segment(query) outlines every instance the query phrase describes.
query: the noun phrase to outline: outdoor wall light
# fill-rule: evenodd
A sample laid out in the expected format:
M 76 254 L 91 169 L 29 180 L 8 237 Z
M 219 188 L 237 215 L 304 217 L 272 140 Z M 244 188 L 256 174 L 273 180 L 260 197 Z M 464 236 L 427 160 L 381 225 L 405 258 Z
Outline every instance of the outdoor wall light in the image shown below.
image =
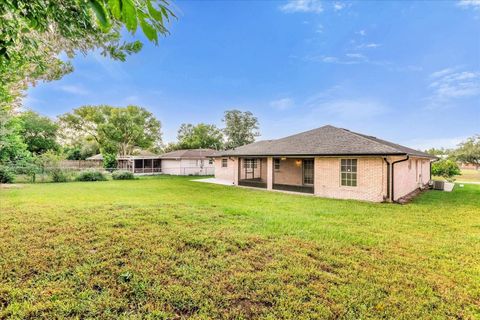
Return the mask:
M 302 162 L 301 160 L 296 160 L 295 162 L 297 166 L 300 166 Z
M 286 160 L 286 157 L 282 157 L 281 159 L 282 161 Z

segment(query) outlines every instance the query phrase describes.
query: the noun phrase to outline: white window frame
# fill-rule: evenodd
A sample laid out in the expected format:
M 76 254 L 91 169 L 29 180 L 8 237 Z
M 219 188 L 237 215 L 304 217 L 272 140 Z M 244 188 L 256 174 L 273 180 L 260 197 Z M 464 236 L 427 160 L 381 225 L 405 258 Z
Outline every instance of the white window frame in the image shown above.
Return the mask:
M 344 159 L 340 159 L 340 186 L 345 187 L 357 187 L 358 185 L 358 159 L 354 158 L 342 158 Z
M 224 158 L 223 157 L 221 165 L 223 169 L 224 168 L 227 168 L 228 166 L 228 159 Z

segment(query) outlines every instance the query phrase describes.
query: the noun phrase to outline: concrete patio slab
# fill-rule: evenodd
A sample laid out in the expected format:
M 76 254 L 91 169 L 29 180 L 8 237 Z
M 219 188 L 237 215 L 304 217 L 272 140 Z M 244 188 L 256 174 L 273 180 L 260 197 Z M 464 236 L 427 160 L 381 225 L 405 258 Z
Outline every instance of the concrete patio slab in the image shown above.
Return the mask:
M 207 178 L 203 179 L 198 179 L 192 180 L 190 181 L 198 182 L 211 183 L 215 184 L 232 186 L 233 185 L 231 181 L 219 179 L 213 178 Z

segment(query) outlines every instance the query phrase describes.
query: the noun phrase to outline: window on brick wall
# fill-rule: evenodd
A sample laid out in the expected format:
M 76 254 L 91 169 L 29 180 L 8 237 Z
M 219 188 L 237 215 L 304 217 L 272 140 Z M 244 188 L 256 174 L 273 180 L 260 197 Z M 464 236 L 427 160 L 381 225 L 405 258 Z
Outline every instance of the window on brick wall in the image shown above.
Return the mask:
M 279 171 L 280 169 L 280 159 L 274 159 L 274 169 L 275 171 Z
M 226 168 L 228 165 L 228 159 L 222 159 L 222 167 Z
M 340 170 L 341 174 L 341 185 L 344 186 L 357 186 L 357 159 L 341 159 L 341 166 Z

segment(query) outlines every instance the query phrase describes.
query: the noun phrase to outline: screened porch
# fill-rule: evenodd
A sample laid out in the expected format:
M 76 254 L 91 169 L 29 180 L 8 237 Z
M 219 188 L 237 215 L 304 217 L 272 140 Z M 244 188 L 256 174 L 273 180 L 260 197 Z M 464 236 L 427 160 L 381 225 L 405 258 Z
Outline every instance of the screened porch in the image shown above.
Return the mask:
M 238 184 L 242 186 L 256 187 L 261 188 L 267 188 L 267 158 L 239 158 L 239 179 Z
M 272 188 L 278 190 L 308 193 L 314 193 L 314 158 L 294 158 L 280 157 L 278 158 L 273 158 L 273 179 Z
M 161 160 L 159 159 L 136 159 L 132 161 L 133 166 L 132 171 L 139 174 L 146 173 L 160 173 L 161 171 Z

